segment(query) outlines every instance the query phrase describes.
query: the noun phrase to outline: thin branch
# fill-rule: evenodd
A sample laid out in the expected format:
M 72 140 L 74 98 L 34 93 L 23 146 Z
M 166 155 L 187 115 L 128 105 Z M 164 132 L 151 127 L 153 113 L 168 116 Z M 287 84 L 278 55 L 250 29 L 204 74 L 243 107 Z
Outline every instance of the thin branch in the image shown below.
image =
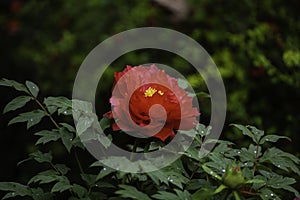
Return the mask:
M 60 127 L 56 122 L 48 111 L 45 106 L 43 106 L 37 98 L 33 97 L 35 101 L 42 109 L 47 115 L 55 126 L 55 127 L 59 129 Z
M 50 119 L 56 128 L 59 129 L 61 128 L 51 115 L 45 106 L 43 105 L 42 104 L 39 100 L 32 95 L 32 96 L 35 101 L 40 107 L 47 115 Z M 75 159 L 81 173 L 84 174 L 83 168 L 79 159 L 76 149 L 74 147 L 74 151 Z
M 253 169 L 253 174 L 254 176 L 256 171 L 257 165 L 257 161 L 259 160 L 258 156 L 259 152 L 258 153 L 259 149 L 259 145 L 257 143 L 256 150 L 255 157 Z

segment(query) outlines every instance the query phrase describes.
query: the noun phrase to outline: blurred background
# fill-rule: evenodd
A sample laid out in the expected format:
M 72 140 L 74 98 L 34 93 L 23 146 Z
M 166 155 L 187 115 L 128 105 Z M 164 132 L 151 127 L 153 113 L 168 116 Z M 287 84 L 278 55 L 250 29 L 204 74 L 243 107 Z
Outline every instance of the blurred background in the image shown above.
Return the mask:
M 222 138 L 231 140 L 238 144 L 245 143 L 242 135 L 231 128 L 229 123 L 237 123 L 254 125 L 268 133 L 274 133 L 291 137 L 293 142 L 281 141 L 280 147 L 298 156 L 300 155 L 300 105 L 300 17 L 299 13 L 300 1 L 296 0 L 285 1 L 275 0 L 254 1 L 196 0 L 91 0 L 84 1 L 72 0 L 63 1 L 57 0 L 48 1 L 32 0 L 0 0 L 0 47 L 1 64 L 0 77 L 20 81 L 31 80 L 39 85 L 41 93 L 40 100 L 47 96 L 62 96 L 71 97 L 73 84 L 77 71 L 86 55 L 103 40 L 119 32 L 138 27 L 153 26 L 173 29 L 188 35 L 200 43 L 213 58 L 221 73 L 226 88 L 228 104 L 227 118 Z M 7 123 L 15 115 L 34 106 L 29 103 L 29 108 L 0 116 L 0 181 L 27 181 L 32 174 L 28 174 L 28 163 L 17 167 L 16 163 L 23 159 L 36 148 L 34 144 L 37 138 L 32 134 L 42 128 L 37 126 L 26 132 L 25 124 L 18 124 L 8 127 Z M 113 81 L 113 72 L 122 70 L 126 65 L 138 65 L 143 63 L 156 62 L 172 66 L 186 76 L 196 92 L 206 91 L 206 87 L 199 74 L 183 59 L 170 53 L 154 50 L 131 52 L 117 59 L 106 71 L 101 84 L 101 94 L 97 100 L 97 111 L 100 116 L 111 108 L 108 102 Z M 209 125 L 210 100 L 206 98 L 199 98 L 201 113 L 201 123 Z M 10 89 L 1 87 L 0 109 L 2 113 L 5 105 L 18 94 Z M 58 158 L 67 159 L 72 168 L 73 159 L 67 156 L 61 145 L 51 146 Z M 80 152 L 87 167 L 93 159 L 85 152 Z M 43 122 L 43 128 L 54 128 L 46 118 Z

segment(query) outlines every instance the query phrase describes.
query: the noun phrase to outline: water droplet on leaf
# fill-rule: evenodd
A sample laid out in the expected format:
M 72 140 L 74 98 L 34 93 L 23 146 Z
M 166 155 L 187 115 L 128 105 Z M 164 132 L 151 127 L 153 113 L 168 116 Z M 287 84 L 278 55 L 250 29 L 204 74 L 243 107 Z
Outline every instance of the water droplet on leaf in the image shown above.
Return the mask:
M 173 180 L 169 175 L 167 178 L 168 181 L 173 182 Z

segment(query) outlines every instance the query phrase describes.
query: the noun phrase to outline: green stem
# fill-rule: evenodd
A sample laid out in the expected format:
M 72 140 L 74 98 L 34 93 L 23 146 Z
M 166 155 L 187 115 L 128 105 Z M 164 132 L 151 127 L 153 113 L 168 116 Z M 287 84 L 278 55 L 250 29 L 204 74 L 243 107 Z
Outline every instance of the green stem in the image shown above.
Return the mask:
M 226 190 L 224 196 L 223 194 L 222 200 L 226 200 L 229 194 L 229 190 Z
M 135 140 L 132 151 L 130 157 L 130 162 L 133 158 L 134 154 L 136 151 L 138 144 L 138 139 L 135 139 Z
M 241 200 L 239 195 L 237 191 L 233 191 L 233 193 L 235 200 Z
M 50 164 L 53 169 L 59 174 L 61 174 L 59 170 L 55 167 L 55 165 L 51 162 Z
M 47 115 L 55 126 L 55 127 L 59 129 L 60 127 L 56 122 L 48 111 L 45 106 L 42 105 L 38 99 L 32 96 L 37 104 L 38 104 Z
M 201 165 L 197 166 L 196 167 L 192 172 L 191 176 L 189 178 L 191 181 L 193 177 L 197 171 L 200 167 L 200 166 Z
M 81 173 L 84 174 L 83 168 L 79 159 L 77 152 L 75 148 L 72 149 L 74 149 L 74 153 L 77 164 Z
M 257 166 L 258 156 L 259 145 L 257 145 L 256 148 L 255 158 L 253 166 L 253 175 L 255 175 L 256 170 Z
M 32 95 L 32 97 L 35 101 L 40 107 L 47 115 L 50 119 L 56 128 L 59 129 L 61 128 L 51 115 L 45 106 L 36 98 Z M 74 152 L 76 161 L 78 166 L 81 173 L 84 174 L 84 172 L 78 156 L 76 149 L 74 147 Z
M 123 179 L 122 177 L 122 182 L 120 183 L 125 184 L 127 179 L 127 174 L 124 174 Z
M 244 190 L 240 191 L 241 193 L 249 195 L 258 195 L 258 193 L 251 192 L 247 191 L 242 191 Z
M 134 154 L 136 151 L 138 144 L 138 139 L 135 139 L 135 140 L 132 150 L 130 157 L 130 162 L 133 158 Z M 128 179 L 128 174 L 124 174 L 123 179 L 122 177 L 122 182 L 120 183 L 125 184 L 127 179 Z

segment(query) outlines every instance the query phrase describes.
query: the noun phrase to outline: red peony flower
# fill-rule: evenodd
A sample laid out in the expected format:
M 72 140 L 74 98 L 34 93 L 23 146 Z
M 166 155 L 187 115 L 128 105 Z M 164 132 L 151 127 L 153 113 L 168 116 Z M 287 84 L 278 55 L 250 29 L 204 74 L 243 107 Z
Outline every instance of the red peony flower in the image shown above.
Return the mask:
M 112 111 L 104 114 L 110 118 L 114 118 L 117 122 L 112 125 L 113 130 L 134 131 L 139 131 L 136 126 L 140 127 L 142 134 L 149 136 L 153 136 L 163 141 L 164 141 L 169 137 L 173 138 L 175 135 L 174 131 L 179 129 L 184 130 L 188 130 L 194 128 L 197 122 L 197 118 L 200 114 L 197 108 L 193 107 L 192 102 L 192 98 L 187 95 L 186 91 L 179 87 L 176 79 L 166 74 L 164 70 L 158 69 L 154 64 L 149 67 L 143 66 L 130 67 L 132 66 L 127 66 L 123 72 L 115 72 L 114 76 L 115 80 L 113 88 L 113 94 L 110 100 L 112 107 Z M 162 127 L 159 132 L 155 134 L 155 129 L 158 127 Z M 156 104 L 163 106 L 164 108 L 155 107 Z M 153 121 L 151 123 L 151 117 Z

